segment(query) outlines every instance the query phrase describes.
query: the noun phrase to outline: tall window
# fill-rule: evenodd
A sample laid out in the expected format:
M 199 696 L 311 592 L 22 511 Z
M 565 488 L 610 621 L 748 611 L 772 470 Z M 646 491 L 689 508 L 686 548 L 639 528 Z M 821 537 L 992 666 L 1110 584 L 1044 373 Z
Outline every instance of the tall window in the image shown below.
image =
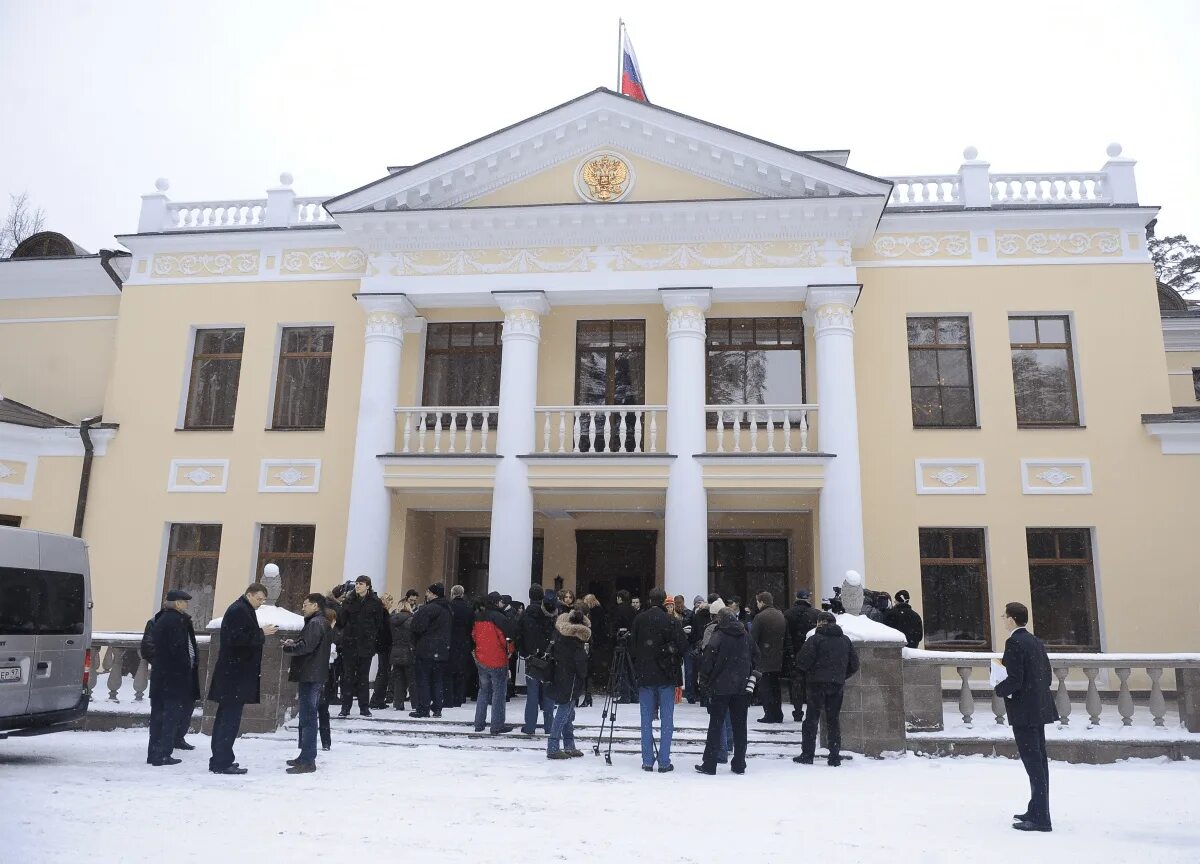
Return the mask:
M 0 514 L 0 527 L 20 527 L 21 521 L 21 517 L 17 516 L 4 515 Z
M 579 321 L 577 325 L 576 384 L 575 396 L 577 405 L 635 405 L 645 403 L 645 320 Z
M 1035 427 L 1074 426 L 1079 424 L 1079 419 L 1069 320 L 1067 316 L 1018 316 L 1008 318 L 1018 425 Z
M 1195 399 L 1200 402 L 1200 368 L 1192 368 L 1192 375 Z
M 244 337 L 244 328 L 196 330 L 188 397 L 184 423 L 186 429 L 233 429 Z
M 804 345 L 802 318 L 757 318 L 710 319 L 706 322 L 707 344 L 707 401 L 711 404 L 729 405 L 796 404 L 805 402 Z
M 334 328 L 330 326 L 315 327 L 287 327 L 282 330 L 272 425 L 273 429 L 322 429 L 325 423 L 334 333 Z
M 212 617 L 222 528 L 220 524 L 173 524 L 170 529 L 161 603 L 165 601 L 167 592 L 178 589 L 184 590 L 192 596 L 189 606 L 189 612 L 198 628 L 203 628 Z
M 990 650 L 991 644 L 988 592 L 983 528 L 920 528 L 919 533 L 920 562 L 926 647 Z
M 263 567 L 268 563 L 274 563 L 279 567 L 282 584 L 281 594 L 277 602 L 278 606 L 298 613 L 303 599 L 310 591 L 313 555 L 315 544 L 315 525 L 262 525 L 261 530 L 256 578 L 261 578 Z
M 429 323 L 427 330 L 422 404 L 428 406 L 498 406 L 500 373 L 502 354 L 502 324 L 498 322 Z
M 907 321 L 908 353 L 913 423 L 914 427 L 971 427 L 977 424 L 970 351 L 970 330 L 968 317 L 909 317 Z
M 1098 617 L 1090 528 L 1028 528 L 1027 535 L 1033 625 L 1038 636 L 1053 650 L 1098 652 L 1100 648 Z
M 752 604 L 755 594 L 769 590 L 779 608 L 785 608 L 789 600 L 788 585 L 788 541 L 782 538 L 774 539 L 749 538 L 745 539 L 721 538 L 708 540 L 709 588 L 725 598 L 737 596 L 744 606 Z

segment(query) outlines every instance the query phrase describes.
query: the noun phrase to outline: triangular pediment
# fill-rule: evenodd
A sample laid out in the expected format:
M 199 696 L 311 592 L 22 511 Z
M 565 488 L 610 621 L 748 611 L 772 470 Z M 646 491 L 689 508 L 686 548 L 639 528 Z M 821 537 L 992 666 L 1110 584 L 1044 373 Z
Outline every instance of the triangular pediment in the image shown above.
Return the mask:
M 611 206 L 616 202 L 761 199 L 837 198 L 851 196 L 888 196 L 892 184 L 800 151 L 792 150 L 601 89 L 325 202 L 331 214 L 470 208 L 578 204 Z M 606 155 L 623 164 L 616 170 L 626 180 L 607 200 L 585 181 L 596 174 L 584 172 L 590 161 Z

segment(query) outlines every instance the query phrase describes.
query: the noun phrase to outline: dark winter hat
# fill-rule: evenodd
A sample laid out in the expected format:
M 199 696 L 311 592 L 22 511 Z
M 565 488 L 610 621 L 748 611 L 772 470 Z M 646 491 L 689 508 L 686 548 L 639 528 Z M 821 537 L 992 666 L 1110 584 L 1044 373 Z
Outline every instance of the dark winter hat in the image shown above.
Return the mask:
M 175 589 L 168 592 L 165 599 L 169 602 L 180 601 L 190 601 L 193 597 L 185 591 L 179 589 Z
M 545 589 L 539 584 L 533 583 L 530 587 L 528 594 L 530 600 L 534 603 L 540 603 L 544 597 Z
M 837 619 L 831 612 L 823 611 L 818 614 L 817 619 L 817 624 L 826 623 L 832 623 L 836 624 Z
M 558 595 L 556 591 L 552 589 L 549 589 L 544 592 L 542 601 L 544 605 L 552 607 L 557 606 L 558 600 Z
M 512 599 L 510 595 L 501 595 L 500 598 L 504 606 L 511 605 Z
M 428 588 L 429 591 L 439 598 L 444 597 L 445 591 L 444 585 L 440 582 L 436 582 L 431 584 Z
M 908 603 L 910 600 L 910 595 L 909 591 L 905 589 L 902 589 L 896 593 L 895 598 L 898 603 Z
M 801 589 L 796 592 L 795 596 L 797 600 L 809 600 L 812 596 L 810 591 L 803 589 Z
M 487 604 L 490 606 L 496 606 L 500 604 L 502 600 L 502 596 L 497 592 L 493 591 L 487 595 Z
M 406 600 L 409 598 L 416 598 L 420 596 L 419 592 L 415 589 L 410 588 L 406 592 L 404 596 Z
M 369 576 L 365 575 L 361 575 L 354 580 L 356 584 L 360 583 L 364 583 L 370 588 L 372 585 L 372 581 Z

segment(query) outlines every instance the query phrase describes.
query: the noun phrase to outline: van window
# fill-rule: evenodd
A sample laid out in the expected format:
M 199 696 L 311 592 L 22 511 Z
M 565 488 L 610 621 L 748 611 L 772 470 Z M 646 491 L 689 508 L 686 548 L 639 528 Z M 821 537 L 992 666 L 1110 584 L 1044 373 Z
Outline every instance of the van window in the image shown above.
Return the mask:
M 0 635 L 81 635 L 84 631 L 85 606 L 84 599 L 84 576 L 76 573 L 0 567 Z

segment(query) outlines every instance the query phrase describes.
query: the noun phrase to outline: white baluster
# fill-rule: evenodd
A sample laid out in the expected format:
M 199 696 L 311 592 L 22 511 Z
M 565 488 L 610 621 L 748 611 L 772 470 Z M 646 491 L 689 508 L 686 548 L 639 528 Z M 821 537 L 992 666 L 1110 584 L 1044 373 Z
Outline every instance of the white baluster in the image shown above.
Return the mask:
M 452 410 L 449 414 L 450 427 L 449 432 L 449 442 L 448 453 L 454 453 L 456 448 L 456 440 L 458 428 L 457 425 L 457 413 Z
M 738 411 L 732 412 L 733 430 L 733 453 L 741 453 L 741 430 L 742 412 Z
M 724 425 L 723 412 L 717 410 L 716 415 L 716 421 L 717 453 L 724 453 Z
M 439 411 L 434 414 L 434 444 L 433 451 L 436 455 L 441 453 L 441 439 L 442 433 L 441 412 Z
M 577 409 L 574 413 L 573 436 L 573 448 L 572 452 L 576 454 L 580 453 L 581 429 L 581 425 L 582 414 Z
M 404 414 L 404 426 L 403 447 L 402 452 L 406 454 L 410 452 L 411 426 L 411 418 L 412 412 L 406 411 Z
M 145 692 L 148 686 L 150 670 L 147 661 L 139 656 L 138 666 L 134 675 L 134 681 L 135 701 L 142 701 Z
M 653 409 L 650 413 L 650 453 L 657 453 L 657 411 Z
M 1165 717 L 1166 705 L 1161 686 L 1161 677 L 1164 670 L 1160 667 L 1147 667 L 1147 673 L 1151 680 L 1151 691 L 1149 701 L 1149 707 L 1156 727 L 1163 727 L 1165 723 Z
M 959 709 L 965 725 L 970 726 L 974 710 L 974 701 L 969 682 L 972 667 L 968 666 L 955 667 L 961 681 L 959 697 Z
M 1089 714 L 1089 727 L 1094 727 L 1099 725 L 1101 717 L 1102 703 L 1097 689 L 1096 680 L 1099 670 L 1095 668 L 1084 668 L 1083 671 L 1088 680 L 1087 691 L 1085 701 L 1085 706 Z
M 109 647 L 109 655 L 112 659 L 111 671 L 108 677 L 107 685 L 109 693 L 108 701 L 115 702 L 119 702 L 117 694 L 121 687 L 122 679 L 122 671 L 124 663 L 124 650 L 113 647 Z
M 589 451 L 594 454 L 598 452 L 603 441 L 604 432 L 598 431 L 598 417 L 606 417 L 605 412 L 597 412 L 593 409 L 590 413 L 590 420 L 588 432 L 589 447 Z
M 425 412 L 421 412 L 418 428 L 418 454 L 425 454 L 425 447 L 427 416 Z
M 633 446 L 633 452 L 640 453 L 643 451 L 642 440 L 642 424 L 643 410 L 637 410 L 635 414 Z
M 783 410 L 783 425 L 784 447 L 786 453 L 792 453 L 791 439 L 790 436 L 791 431 L 790 414 L 789 410 Z
M 758 453 L 758 421 L 757 412 L 750 411 L 748 414 L 750 429 L 750 453 Z
M 465 436 L 464 453 L 470 454 L 472 451 L 471 449 L 473 433 L 473 413 L 468 411 L 465 416 Z
M 768 410 L 766 415 L 767 431 L 768 453 L 775 453 L 775 425 L 773 412 Z
M 1060 724 L 1063 728 L 1069 725 L 1069 717 L 1071 710 L 1071 705 L 1067 689 L 1066 679 L 1070 671 L 1069 667 L 1058 667 L 1053 670 L 1058 680 L 1058 685 L 1055 696 L 1055 701 L 1059 716 Z
M 558 453 L 566 453 L 565 445 L 567 430 L 567 415 L 565 410 L 560 410 L 559 415 Z
M 488 437 L 490 412 L 486 410 L 482 412 L 482 425 L 481 432 L 480 453 L 488 453 Z
M 1119 680 L 1118 710 L 1122 718 L 1123 726 L 1131 726 L 1134 712 L 1134 705 L 1128 681 L 1131 671 L 1131 667 L 1114 667 Z
M 619 420 L 618 445 L 617 452 L 624 453 L 633 451 L 626 449 L 627 415 L 625 411 L 618 412 Z
M 807 418 L 807 410 L 801 411 L 800 430 L 800 452 L 809 452 L 808 442 L 809 436 L 809 430 Z
M 551 412 L 544 412 L 543 435 L 543 453 L 549 452 L 550 448 L 551 423 L 550 418 Z

